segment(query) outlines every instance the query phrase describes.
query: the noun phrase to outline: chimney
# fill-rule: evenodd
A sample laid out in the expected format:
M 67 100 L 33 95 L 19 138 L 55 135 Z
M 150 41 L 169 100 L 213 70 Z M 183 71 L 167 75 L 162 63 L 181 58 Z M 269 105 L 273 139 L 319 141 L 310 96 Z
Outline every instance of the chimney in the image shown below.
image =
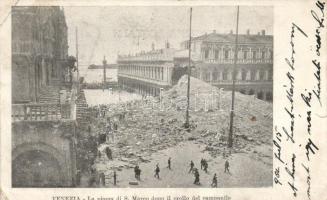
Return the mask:
M 230 34 L 233 34 L 233 30 L 230 30 Z
M 250 29 L 247 29 L 247 35 L 250 35 Z
M 213 30 L 213 33 L 216 34 L 216 30 Z
M 265 31 L 264 28 L 261 32 L 261 35 L 265 36 Z
M 152 47 L 152 51 L 156 50 L 155 49 L 155 44 L 153 42 L 151 46 Z

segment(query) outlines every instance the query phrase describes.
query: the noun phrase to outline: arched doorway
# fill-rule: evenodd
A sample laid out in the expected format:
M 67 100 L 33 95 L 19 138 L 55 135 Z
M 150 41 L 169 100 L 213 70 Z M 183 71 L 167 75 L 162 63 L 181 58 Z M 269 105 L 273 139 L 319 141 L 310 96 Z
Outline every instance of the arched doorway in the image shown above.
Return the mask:
M 62 176 L 62 171 L 59 163 L 57 159 L 50 154 L 50 153 L 39 150 L 30 150 L 32 151 L 27 151 L 20 154 L 13 160 L 12 165 L 12 183 L 13 187 L 57 187 L 62 185 L 61 174 Z

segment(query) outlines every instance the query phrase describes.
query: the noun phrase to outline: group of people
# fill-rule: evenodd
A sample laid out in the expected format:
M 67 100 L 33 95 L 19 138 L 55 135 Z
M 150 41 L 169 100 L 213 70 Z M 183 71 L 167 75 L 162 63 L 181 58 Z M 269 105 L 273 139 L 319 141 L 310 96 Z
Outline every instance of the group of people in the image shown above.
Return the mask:
M 193 184 L 197 185 L 201 185 L 200 180 L 200 174 L 198 169 L 194 167 L 195 165 L 193 161 L 191 159 L 190 164 L 190 166 L 189 173 L 193 173 L 195 178 Z M 200 162 L 201 168 L 201 170 L 204 170 L 207 174 L 208 172 L 208 161 L 202 158 Z M 134 168 L 135 178 L 140 181 L 141 180 L 140 175 L 141 175 L 141 171 L 139 165 L 136 165 Z M 160 179 L 160 170 L 159 163 L 157 163 L 154 172 L 154 177 L 158 179 Z M 211 187 L 217 187 L 218 185 L 218 183 L 217 174 L 215 173 L 212 179 Z M 229 168 L 229 162 L 227 159 L 225 162 L 225 168 L 224 172 L 226 173 L 230 173 Z M 170 171 L 172 169 L 171 162 L 171 157 L 169 157 L 167 163 L 167 167 Z
M 200 185 L 200 174 L 197 168 L 193 167 L 195 166 L 193 161 L 191 159 L 190 164 L 190 166 L 189 173 L 193 173 L 195 178 L 194 180 L 194 184 L 199 185 Z M 208 162 L 204 159 L 202 158 L 200 162 L 201 170 L 204 170 L 207 174 L 208 172 Z M 212 180 L 211 186 L 213 187 L 217 187 L 218 183 L 217 176 L 217 174 L 215 173 Z M 225 166 L 224 173 L 229 173 L 230 175 L 229 166 L 229 162 L 227 159 L 225 162 Z

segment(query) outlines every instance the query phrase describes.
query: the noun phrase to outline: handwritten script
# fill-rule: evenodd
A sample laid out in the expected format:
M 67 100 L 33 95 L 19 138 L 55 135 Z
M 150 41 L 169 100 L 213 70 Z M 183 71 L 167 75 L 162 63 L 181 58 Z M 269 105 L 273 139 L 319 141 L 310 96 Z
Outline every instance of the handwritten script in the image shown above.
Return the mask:
M 312 7 L 308 12 L 314 26 L 315 30 L 304 30 L 300 24 L 292 23 L 290 27 L 290 32 L 289 41 L 290 47 L 289 49 L 290 55 L 284 59 L 288 70 L 285 74 L 285 81 L 283 85 L 285 96 L 284 114 L 286 121 L 283 126 L 275 126 L 273 143 L 274 145 L 274 159 L 278 162 L 274 169 L 274 184 L 288 189 L 294 197 L 298 197 L 298 192 L 303 189 L 298 186 L 303 179 L 297 177 L 306 177 L 305 183 L 306 187 L 304 192 L 309 200 L 311 197 L 311 184 L 312 180 L 310 167 L 312 160 L 319 151 L 319 147 L 314 139 L 314 133 L 311 129 L 315 123 L 312 116 L 314 111 L 314 107 L 322 107 L 321 96 L 321 69 L 322 65 L 321 50 L 323 44 L 321 35 L 325 28 L 325 2 L 319 0 L 314 2 Z M 297 70 L 303 67 L 303 56 L 297 52 L 308 51 L 308 55 L 314 55 L 309 57 L 311 66 L 304 66 L 306 71 L 306 76 L 311 76 L 312 84 L 301 85 L 301 87 L 297 87 L 302 80 L 298 76 Z M 315 42 L 309 46 L 312 48 L 306 49 L 302 46 L 300 41 L 306 40 Z M 290 153 L 284 149 L 285 147 L 289 147 L 290 149 L 299 148 L 299 150 Z M 301 101 L 305 111 L 295 108 L 300 104 L 294 104 Z M 296 131 L 300 123 L 306 127 L 305 131 L 302 130 Z M 302 160 L 297 158 L 304 155 L 306 159 Z

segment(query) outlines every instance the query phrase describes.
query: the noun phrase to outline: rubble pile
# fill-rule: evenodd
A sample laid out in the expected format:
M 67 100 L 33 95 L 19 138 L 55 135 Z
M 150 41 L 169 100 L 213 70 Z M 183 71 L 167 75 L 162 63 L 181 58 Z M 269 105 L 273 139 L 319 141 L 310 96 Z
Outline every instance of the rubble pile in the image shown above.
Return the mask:
M 220 147 L 226 147 L 229 130 L 229 126 L 232 92 L 230 91 L 224 91 L 218 92 L 219 89 L 198 79 L 191 77 L 190 104 L 190 111 L 191 120 L 197 124 L 197 128 L 195 131 L 199 133 L 197 136 L 198 142 L 205 143 L 212 154 L 218 154 L 222 152 Z M 267 102 L 256 98 L 255 96 L 245 95 L 235 91 L 234 124 L 234 151 L 251 151 L 251 147 L 256 145 L 267 144 L 271 146 L 272 142 L 272 127 L 273 123 L 272 118 L 272 103 Z M 174 99 L 175 103 L 179 101 L 186 102 L 180 97 L 187 93 L 187 76 L 183 76 L 179 81 L 178 84 L 164 94 L 164 98 L 170 99 Z
M 206 145 L 206 149 L 212 156 L 217 156 L 223 153 L 227 145 L 227 141 L 229 129 L 229 125 L 231 101 L 231 91 L 222 91 L 219 99 L 216 94 L 218 89 L 200 80 L 191 77 L 190 106 L 190 118 L 191 130 L 184 129 L 186 102 L 187 76 L 183 76 L 175 86 L 163 94 L 160 99 L 156 98 L 147 98 L 147 100 L 137 100 L 127 104 L 114 104 L 106 105 L 107 115 L 102 121 L 97 118 L 92 121 L 94 131 L 99 133 L 104 131 L 103 125 L 109 116 L 112 121 L 117 122 L 119 127 L 114 137 L 114 141 L 110 144 L 114 157 L 121 161 L 118 165 L 102 166 L 105 168 L 115 169 L 119 170 L 124 167 L 131 168 L 140 162 L 149 162 L 151 154 L 159 150 L 173 146 L 182 141 L 193 140 L 197 143 L 201 143 Z M 263 144 L 272 145 L 272 104 L 255 98 L 256 97 L 241 94 L 236 91 L 235 96 L 234 129 L 234 135 L 233 152 L 253 152 L 255 146 Z M 116 116 L 124 114 L 124 119 L 121 120 Z M 217 100 L 210 103 L 210 99 Z

